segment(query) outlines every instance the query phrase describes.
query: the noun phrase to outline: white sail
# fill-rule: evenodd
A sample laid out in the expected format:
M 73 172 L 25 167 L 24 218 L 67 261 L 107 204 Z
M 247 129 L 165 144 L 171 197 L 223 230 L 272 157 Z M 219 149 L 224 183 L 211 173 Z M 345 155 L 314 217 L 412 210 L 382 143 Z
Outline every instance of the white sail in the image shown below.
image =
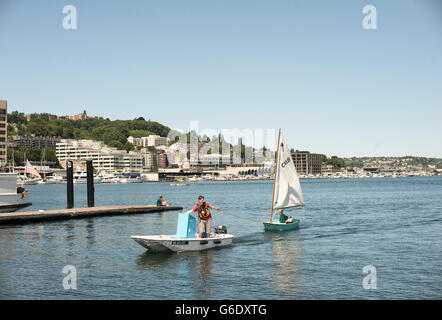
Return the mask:
M 274 200 L 273 209 L 282 209 L 294 207 L 303 206 L 304 204 L 300 183 L 292 157 L 290 150 L 281 134 L 280 139 L 276 171 Z

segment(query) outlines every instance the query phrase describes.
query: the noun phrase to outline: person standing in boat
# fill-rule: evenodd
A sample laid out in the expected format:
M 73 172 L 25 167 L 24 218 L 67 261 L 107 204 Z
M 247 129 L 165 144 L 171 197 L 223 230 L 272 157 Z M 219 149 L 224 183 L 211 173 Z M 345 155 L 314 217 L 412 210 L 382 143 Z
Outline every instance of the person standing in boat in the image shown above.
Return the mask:
M 198 198 L 198 203 L 196 204 L 192 210 L 188 211 L 188 213 L 197 212 L 200 220 L 199 225 L 199 232 L 198 237 L 201 239 L 205 230 L 208 239 L 211 237 L 211 221 L 212 219 L 211 214 L 209 208 L 219 211 L 221 209 L 212 205 L 211 205 L 204 201 L 204 196 L 200 195 Z

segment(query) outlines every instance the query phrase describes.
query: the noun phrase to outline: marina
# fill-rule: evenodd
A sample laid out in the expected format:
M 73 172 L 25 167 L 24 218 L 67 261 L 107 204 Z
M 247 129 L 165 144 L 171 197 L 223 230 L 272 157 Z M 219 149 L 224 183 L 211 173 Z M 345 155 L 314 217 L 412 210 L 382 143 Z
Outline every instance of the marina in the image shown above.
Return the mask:
M 67 219 L 58 221 L 0 225 L 0 273 L 2 277 L 0 297 L 6 299 L 169 299 L 176 297 L 183 299 L 310 299 L 441 299 L 440 266 L 442 262 L 439 250 L 442 240 L 439 196 L 442 185 L 442 176 L 372 179 L 338 179 L 331 183 L 326 179 L 310 179 L 300 180 L 306 206 L 289 213 L 302 222 L 297 230 L 278 232 L 264 232 L 262 222 L 268 220 L 273 181 L 196 182 L 191 188 L 175 188 L 164 182 L 136 184 L 96 184 L 95 201 L 97 206 L 131 206 L 144 203 L 154 203 L 161 192 L 169 204 L 182 206 L 184 212 L 194 206 L 200 193 L 205 195 L 207 201 L 223 208 L 223 212 L 213 211 L 213 226 L 226 225 L 229 233 L 236 235 L 231 245 L 223 248 L 194 252 L 172 253 L 151 253 L 130 239 L 134 235 L 175 235 L 180 211 L 166 211 L 147 214 L 129 214 L 110 216 L 103 218 Z M 32 211 L 58 209 L 66 206 L 66 184 L 27 185 L 32 195 Z M 62 281 L 66 275 L 62 272 L 65 265 L 75 266 L 78 274 L 78 290 L 63 290 Z M 377 268 L 378 281 L 376 290 L 365 290 L 361 284 L 365 276 L 361 269 L 370 264 Z M 86 184 L 74 185 L 76 208 L 86 204 Z

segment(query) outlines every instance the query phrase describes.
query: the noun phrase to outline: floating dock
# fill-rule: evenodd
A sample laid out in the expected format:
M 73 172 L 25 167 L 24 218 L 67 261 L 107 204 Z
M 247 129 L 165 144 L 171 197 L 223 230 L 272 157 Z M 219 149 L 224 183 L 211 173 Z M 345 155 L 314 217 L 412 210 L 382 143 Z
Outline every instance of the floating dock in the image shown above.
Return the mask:
M 184 209 L 178 206 L 159 206 L 149 205 L 147 206 L 107 206 L 93 207 L 68 209 L 46 210 L 23 212 L 0 213 L 0 225 L 5 224 L 18 224 L 32 222 L 37 222 L 58 220 L 77 219 L 93 217 L 98 217 L 120 215 L 139 214 L 160 212 L 167 211 L 176 211 Z

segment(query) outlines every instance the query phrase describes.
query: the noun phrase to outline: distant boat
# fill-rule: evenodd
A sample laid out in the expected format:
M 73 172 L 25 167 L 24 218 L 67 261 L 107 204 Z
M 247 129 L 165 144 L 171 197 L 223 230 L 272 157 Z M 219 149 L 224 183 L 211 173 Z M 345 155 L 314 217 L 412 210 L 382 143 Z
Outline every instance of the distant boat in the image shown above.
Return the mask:
M 298 228 L 300 220 L 289 218 L 285 223 L 281 223 L 279 219 L 273 219 L 273 211 L 276 209 L 284 209 L 304 206 L 304 201 L 299 180 L 289 147 L 285 142 L 281 134 L 281 130 L 279 130 L 275 165 L 274 182 L 273 187 L 272 202 L 270 220 L 267 222 L 263 222 L 265 230 L 280 230 L 278 231 L 292 230 Z
M 17 193 L 17 173 L 0 173 L 0 212 L 12 212 L 25 207 L 32 205 L 29 194 L 25 195 L 21 193 Z
M 87 184 L 87 173 L 84 171 L 76 171 L 73 176 L 73 183 L 76 184 Z M 101 183 L 101 178 L 97 177 L 94 177 L 94 183 Z
M 17 175 L 16 180 L 17 184 L 24 185 L 33 185 L 37 184 L 38 180 L 39 179 L 33 178 L 29 178 L 25 176 Z
M 87 182 L 87 173 L 84 171 L 76 171 L 73 176 L 73 183 L 76 184 L 86 184 Z
M 130 183 L 141 183 L 143 182 L 141 178 L 139 177 L 132 178 L 130 177 L 120 177 L 119 179 L 119 183 L 125 184 Z
M 59 176 L 48 176 L 46 180 L 48 184 L 61 184 L 63 181 L 63 177 Z
M 118 182 L 121 183 L 125 184 L 130 183 L 142 183 L 143 181 L 139 173 L 123 173 L 123 175 L 119 177 Z

